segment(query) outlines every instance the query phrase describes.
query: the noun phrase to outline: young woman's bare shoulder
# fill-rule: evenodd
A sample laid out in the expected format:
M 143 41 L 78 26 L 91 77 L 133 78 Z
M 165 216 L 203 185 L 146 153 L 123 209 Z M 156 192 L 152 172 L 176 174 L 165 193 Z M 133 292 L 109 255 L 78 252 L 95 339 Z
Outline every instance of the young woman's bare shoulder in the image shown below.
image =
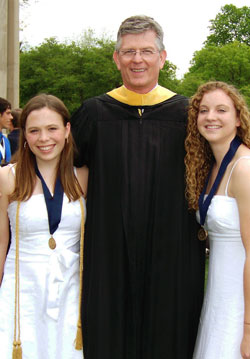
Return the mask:
M 235 177 L 241 176 L 244 175 L 248 175 L 250 172 L 250 154 L 249 157 L 246 157 L 240 158 L 235 167 L 232 175 Z
M 238 161 L 233 171 L 231 179 L 231 190 L 235 197 L 239 196 L 244 197 L 250 196 L 250 158 L 242 158 L 242 159 Z
M 5 167 L 0 167 L 0 192 L 3 194 L 9 195 L 10 194 L 14 191 L 15 181 L 14 175 L 11 166 L 3 166 Z

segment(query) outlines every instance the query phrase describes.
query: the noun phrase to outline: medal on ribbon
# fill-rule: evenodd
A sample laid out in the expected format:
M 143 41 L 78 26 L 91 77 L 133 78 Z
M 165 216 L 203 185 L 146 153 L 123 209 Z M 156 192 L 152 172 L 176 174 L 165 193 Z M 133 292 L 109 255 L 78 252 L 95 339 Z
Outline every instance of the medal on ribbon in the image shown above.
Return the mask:
M 204 199 L 209 179 L 211 175 L 213 164 L 212 166 L 206 180 L 204 188 L 199 198 L 198 204 L 199 204 L 200 219 L 200 223 L 202 227 L 204 226 L 205 221 L 208 209 L 213 197 L 215 194 L 221 181 L 229 163 L 230 163 L 234 156 L 238 148 L 241 145 L 242 141 L 237 135 L 235 137 L 230 144 L 230 147 L 228 151 L 225 155 L 220 166 L 219 170 L 211 189 L 208 195 L 204 201 Z M 204 228 L 201 228 L 198 233 L 198 237 L 201 241 L 206 239 L 206 232 Z
M 203 228 L 205 227 L 201 227 L 198 232 L 198 239 L 201 241 L 203 241 L 207 239 L 208 235 L 207 231 Z
M 63 201 L 63 194 L 64 194 L 61 182 L 59 177 L 58 176 L 56 180 L 55 187 L 54 196 L 52 196 L 40 172 L 38 168 L 37 163 L 35 163 L 35 171 L 37 175 L 41 181 L 43 189 L 46 206 L 48 214 L 48 218 L 50 235 L 51 237 L 49 238 L 48 243 L 49 246 L 53 251 L 56 247 L 56 242 L 53 236 L 53 234 L 56 230 L 61 220 L 61 216 Z

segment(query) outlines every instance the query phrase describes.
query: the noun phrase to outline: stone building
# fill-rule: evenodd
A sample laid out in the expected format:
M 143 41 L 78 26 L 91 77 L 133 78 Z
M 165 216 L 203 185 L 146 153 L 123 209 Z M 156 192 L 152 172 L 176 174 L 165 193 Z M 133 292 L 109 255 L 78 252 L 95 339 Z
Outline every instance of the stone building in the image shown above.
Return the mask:
M 7 99 L 11 102 L 13 108 L 19 107 L 19 0 L 1 0 L 0 3 L 0 97 L 3 97 Z

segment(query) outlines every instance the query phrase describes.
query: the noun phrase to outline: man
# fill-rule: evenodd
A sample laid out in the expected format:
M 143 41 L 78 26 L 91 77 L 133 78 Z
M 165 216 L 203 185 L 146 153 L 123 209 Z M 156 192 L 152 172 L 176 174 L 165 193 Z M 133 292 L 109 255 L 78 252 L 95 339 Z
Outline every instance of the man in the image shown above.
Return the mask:
M 9 142 L 10 142 L 11 152 L 12 155 L 17 151 L 18 147 L 20 131 L 19 125 L 19 121 L 22 110 L 19 108 L 16 109 L 11 111 L 12 118 L 10 128 L 10 132 L 8 136 Z
M 11 104 L 5 99 L 0 97 L 0 165 L 2 166 L 6 164 L 10 161 L 11 155 L 10 145 L 9 141 L 6 136 L 5 137 L 2 133 L 3 128 L 7 129 L 10 128 L 12 116 L 11 113 Z
M 187 99 L 159 86 L 158 81 L 159 71 L 164 65 L 166 54 L 163 43 L 163 34 L 160 25 L 151 18 L 144 16 L 137 16 L 126 19 L 121 25 L 118 34 L 116 49 L 113 57 L 125 85 L 104 95 L 88 100 L 72 115 L 72 127 L 79 154 L 76 165 L 88 164 L 89 176 L 85 246 L 82 312 L 83 340 L 85 359 L 191 359 L 196 335 L 203 294 L 204 262 L 204 246 L 197 238 L 195 217 L 188 210 L 185 199 L 184 162 L 184 147 Z

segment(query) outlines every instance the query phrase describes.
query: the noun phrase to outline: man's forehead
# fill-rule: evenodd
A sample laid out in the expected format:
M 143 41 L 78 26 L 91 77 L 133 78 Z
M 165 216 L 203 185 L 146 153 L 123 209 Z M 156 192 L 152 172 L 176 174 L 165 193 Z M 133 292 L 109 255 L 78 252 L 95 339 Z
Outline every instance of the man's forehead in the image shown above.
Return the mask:
M 155 31 L 151 29 L 148 29 L 143 31 L 137 32 L 128 32 L 121 35 L 121 39 L 128 37 L 133 37 L 135 38 L 149 36 L 156 37 L 157 35 Z
M 128 33 L 124 34 L 121 36 L 121 40 L 122 44 L 127 43 L 139 43 L 137 42 L 144 43 L 150 43 L 154 44 L 157 37 L 156 33 L 152 30 L 146 30 L 146 31 L 138 33 Z

